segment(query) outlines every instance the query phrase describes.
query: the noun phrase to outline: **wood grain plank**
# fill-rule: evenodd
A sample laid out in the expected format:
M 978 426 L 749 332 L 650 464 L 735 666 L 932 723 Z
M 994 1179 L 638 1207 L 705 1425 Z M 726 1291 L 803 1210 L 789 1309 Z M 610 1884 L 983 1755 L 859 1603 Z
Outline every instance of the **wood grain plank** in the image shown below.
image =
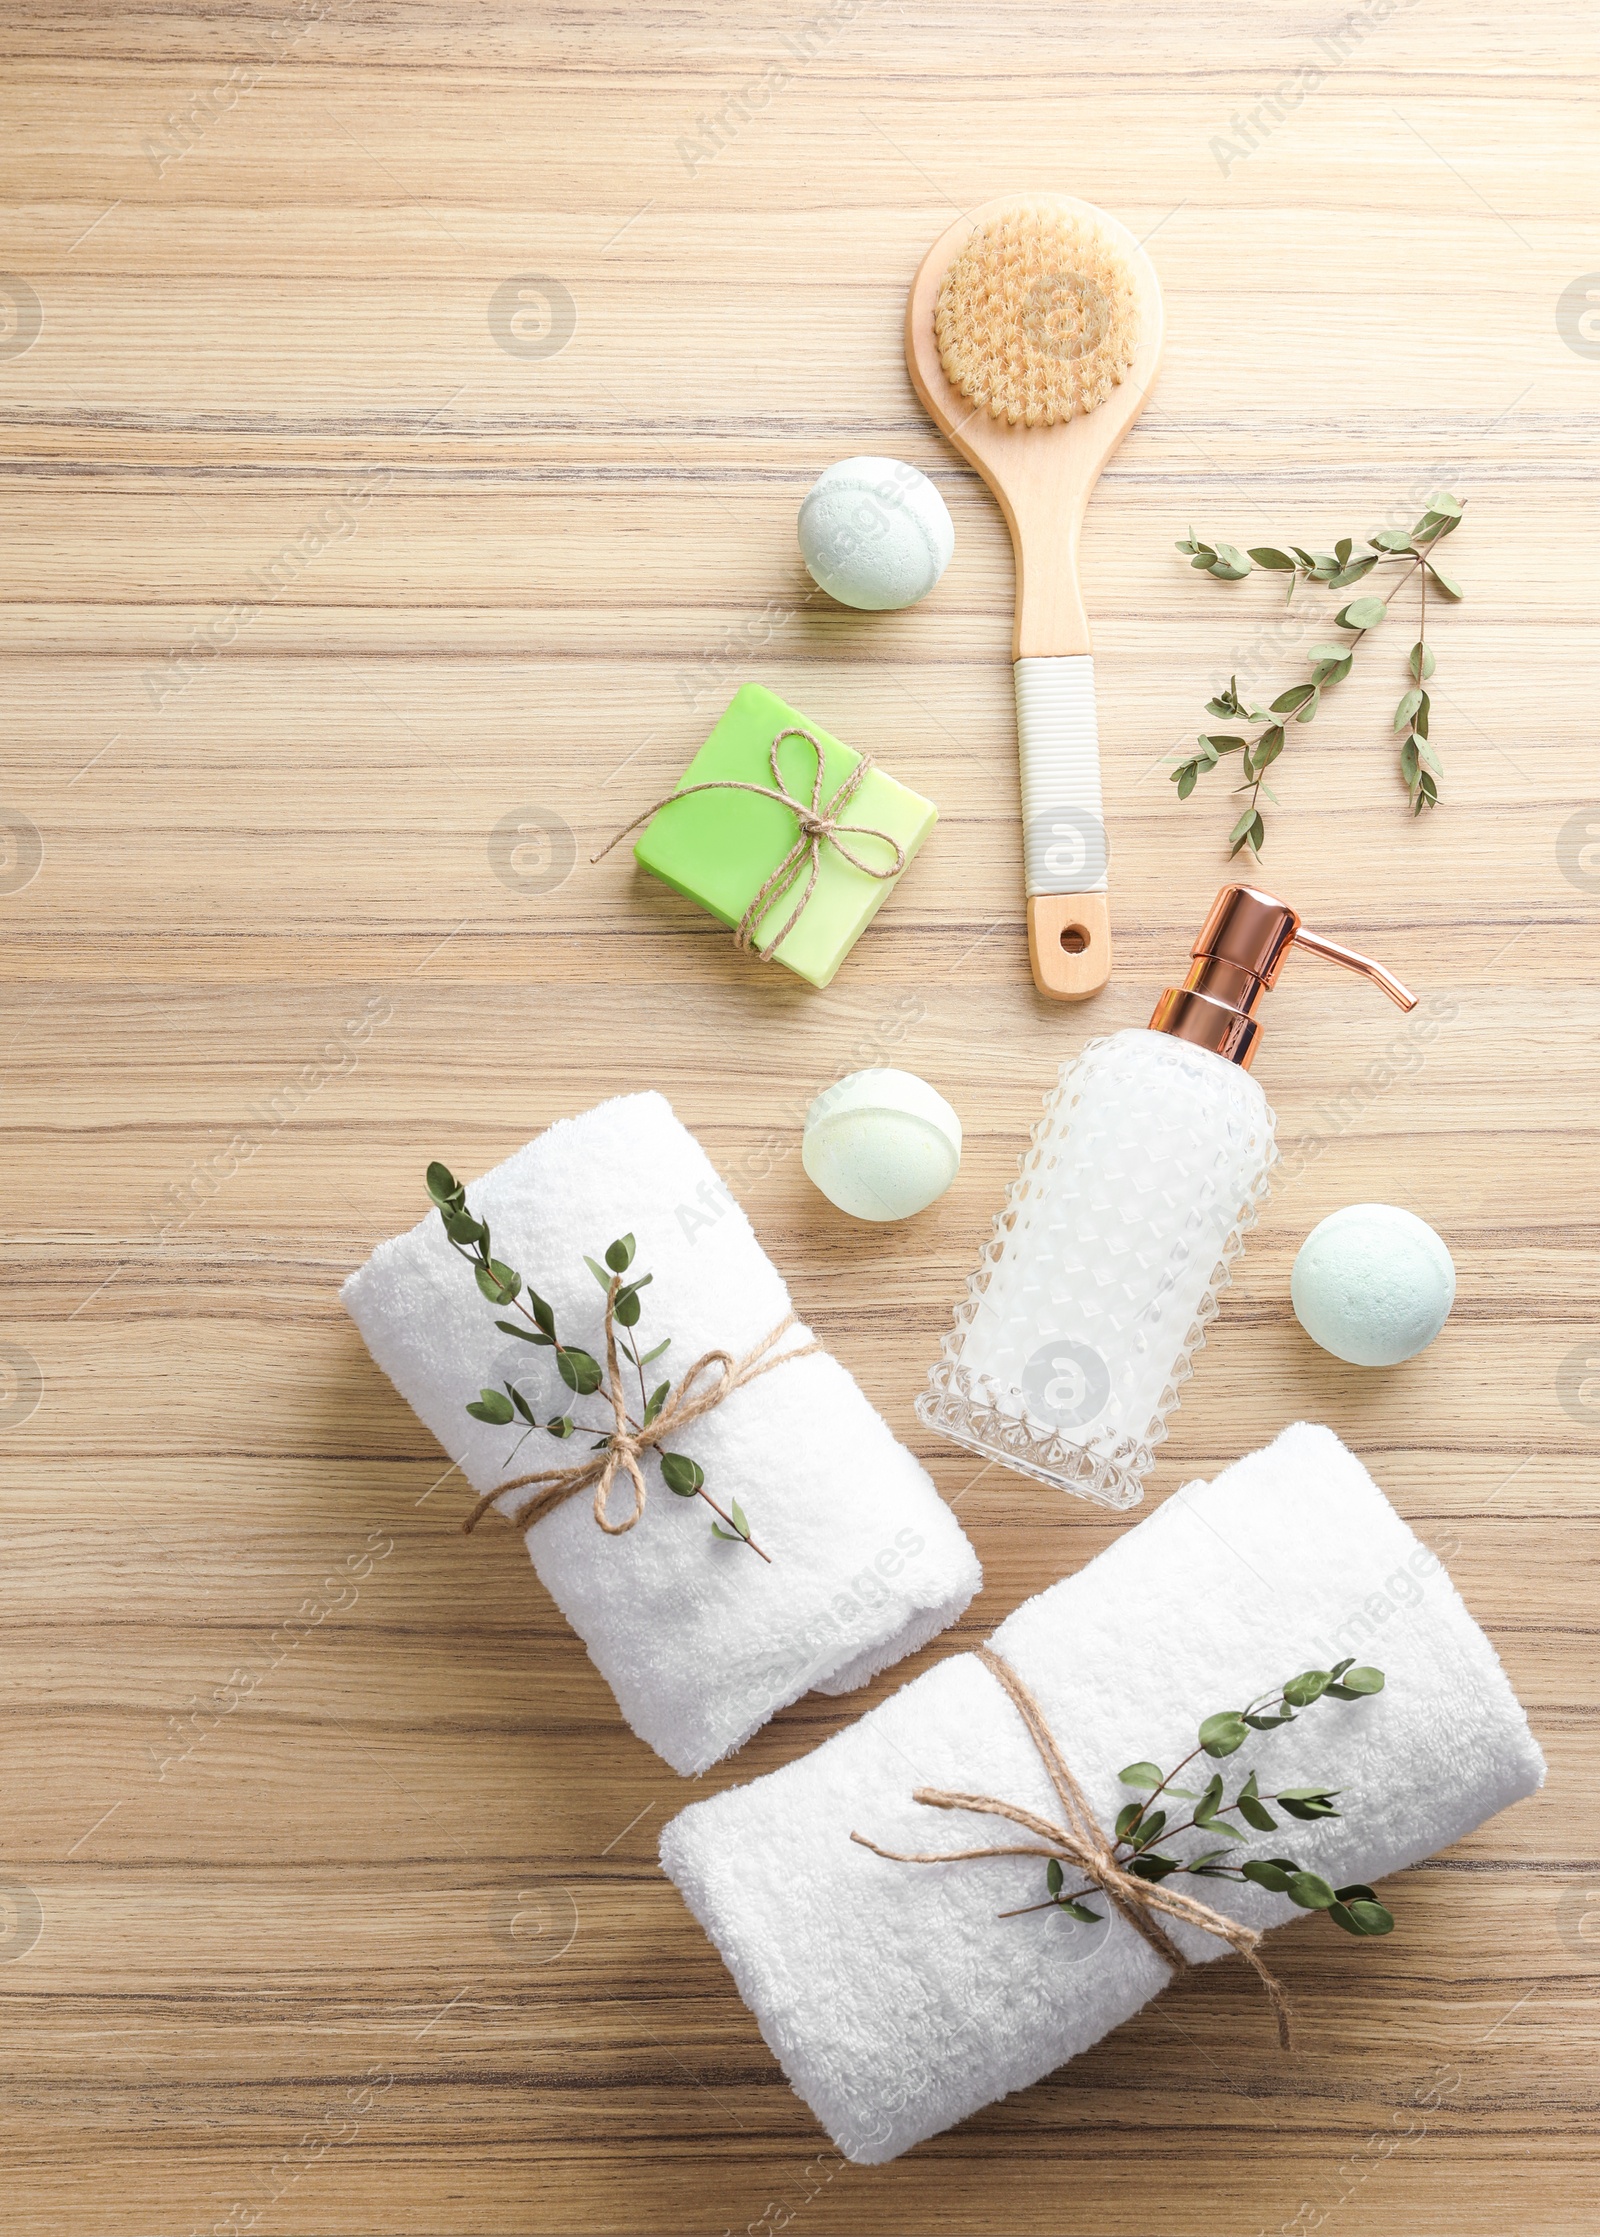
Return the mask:
M 1577 2237 L 1593 2220 L 1600 1471 L 1576 1362 L 1596 1356 L 1597 886 L 1571 836 L 1594 810 L 1593 362 L 1562 342 L 1556 301 L 1590 266 L 1592 62 L 1554 5 L 1315 10 L 869 0 L 803 15 L 600 1 L 61 8 L 23 0 L 0 23 L 4 260 L 40 300 L 39 338 L 0 360 L 0 809 L 23 850 L 0 867 L 0 1103 L 11 1261 L 0 1421 L 0 1772 L 5 1784 L 0 2164 L 17 2237 L 478 2237 L 611 2232 L 1307 2232 L 1344 2237 Z M 1331 935 L 1380 955 L 1424 993 L 1426 1034 L 1307 961 L 1275 993 L 1261 1065 L 1287 1161 L 1150 1479 L 1152 1505 L 1301 1416 L 1330 1421 L 1444 1558 L 1527 1704 L 1552 1768 L 1542 1795 L 1394 1884 L 1403 1933 L 1351 1950 L 1304 1922 L 1281 1938 L 1306 2047 L 1283 2061 L 1237 1968 L 1208 1967 L 1064 2071 L 883 2170 L 842 2165 L 783 2081 L 725 1971 L 652 1861 L 660 1824 L 691 1792 L 626 1732 L 579 1645 L 505 1536 L 460 1537 L 460 1481 L 361 1350 L 336 1288 L 379 1239 L 416 1219 L 426 1157 L 478 1172 L 552 1120 L 649 1076 L 697 1131 L 817 1325 L 958 1507 L 986 1566 L 985 1592 L 956 1630 L 848 1701 L 796 1703 L 697 1792 L 788 1762 L 1111 1541 L 1123 1525 L 928 1439 L 911 1405 L 1049 1081 L 1090 1035 L 1145 1021 L 1227 869 L 1224 796 L 1176 805 L 1165 772 L 1226 673 L 1285 683 L 1336 603 L 1197 579 L 1171 551 L 1189 521 L 1239 542 L 1331 537 L 1404 517 L 1441 480 L 1471 499 L 1455 559 L 1470 596 L 1436 621 L 1446 807 L 1410 823 L 1385 739 L 1404 643 L 1378 644 L 1285 760 L 1264 876 Z M 1093 197 L 1150 240 L 1170 323 L 1160 387 L 1091 504 L 1083 542 L 1120 913 L 1117 975 L 1089 1017 L 1039 1004 L 1022 953 L 1007 538 L 993 503 L 916 407 L 900 350 L 906 281 L 955 214 L 1017 181 Z M 749 963 L 694 909 L 593 850 L 675 777 L 736 683 L 752 672 L 939 801 L 939 830 L 836 984 L 819 996 Z M 1313 1350 L 1287 1311 L 1293 1252 L 1327 1210 L 1371 1198 L 1409 1204 L 1445 1232 L 1460 1271 L 1457 1311 L 1423 1359 L 1367 1377 Z M 967 1122 L 963 1174 L 926 1220 L 864 1240 L 811 1193 L 795 1151 L 805 1102 L 839 1071 L 876 1060 L 924 1071 Z M 874 618 L 832 608 L 799 566 L 793 514 L 824 464 L 866 450 L 930 471 L 956 519 L 957 562 L 925 608 Z M 570 291 L 573 339 L 537 361 L 496 344 L 494 290 L 532 270 Z M 569 832 L 571 874 L 542 892 L 506 879 L 510 829 Z

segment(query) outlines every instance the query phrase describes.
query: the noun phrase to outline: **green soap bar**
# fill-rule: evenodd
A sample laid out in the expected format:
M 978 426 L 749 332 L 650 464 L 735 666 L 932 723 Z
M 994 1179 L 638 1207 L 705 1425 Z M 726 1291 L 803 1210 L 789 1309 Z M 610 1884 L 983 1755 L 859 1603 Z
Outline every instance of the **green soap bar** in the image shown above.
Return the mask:
M 799 835 L 795 812 L 778 801 L 732 789 L 702 793 L 663 805 L 636 842 L 634 852 L 639 864 L 734 928 Z M 719 779 L 735 779 L 771 788 L 770 747 L 780 731 L 799 725 L 824 748 L 823 805 L 863 758 L 757 684 L 741 687 L 675 789 Z M 897 881 L 867 876 L 826 840 L 822 844 L 815 892 L 772 958 L 818 987 L 825 987 Z M 911 860 L 938 819 L 935 806 L 873 765 L 841 812 L 842 822 L 887 833 Z M 810 805 L 816 756 L 805 739 L 790 737 L 779 747 L 779 763 L 788 793 Z M 805 870 L 792 890 L 768 907 L 756 927 L 756 945 L 765 945 L 781 928 L 804 890 Z M 881 839 L 840 832 L 850 849 L 875 867 L 894 859 Z

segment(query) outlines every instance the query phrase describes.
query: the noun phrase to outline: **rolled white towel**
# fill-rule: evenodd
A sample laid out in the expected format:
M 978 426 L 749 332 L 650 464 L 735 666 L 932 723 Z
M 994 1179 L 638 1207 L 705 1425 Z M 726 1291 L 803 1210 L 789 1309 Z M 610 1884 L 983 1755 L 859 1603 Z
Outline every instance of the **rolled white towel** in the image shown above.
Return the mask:
M 878 2164 L 1048 2073 L 1132 2015 L 1170 1980 L 1169 1966 L 1119 1916 L 1092 1928 L 1049 1910 L 1004 1920 L 997 1913 L 1045 1899 L 1042 1862 L 1012 1857 L 940 1864 L 891 1862 L 850 1841 L 852 1830 L 900 1852 L 944 1851 L 1030 1837 L 998 1819 L 915 1804 L 918 1786 L 1000 1798 L 1060 1821 L 1060 1806 L 1017 1709 L 981 1661 L 961 1654 L 923 1675 L 811 1754 L 766 1777 L 689 1807 L 664 1829 L 661 1860 L 719 1950 L 790 2081 L 849 2158 Z M 1286 1855 L 1337 1884 L 1375 1881 L 1447 1845 L 1543 1782 L 1544 1761 L 1494 1652 L 1439 1565 L 1331 1431 L 1302 1423 L 1210 1482 L 1187 1486 L 1078 1573 L 1024 1604 L 995 1633 L 991 1646 L 1031 1691 L 1103 1828 L 1133 1795 L 1116 1774 L 1147 1759 L 1169 1769 L 1193 1747 L 1200 1717 L 1245 1703 L 1295 1673 L 1352 1656 L 1387 1673 L 1382 1693 L 1346 1704 L 1326 1697 L 1289 1725 L 1256 1736 L 1222 1765 L 1230 1791 L 1257 1764 L 1263 1793 L 1320 1780 L 1340 1790 L 1341 1818 L 1285 1824 L 1229 1854 Z M 1168 1884 L 1258 1929 L 1301 1915 L 1289 1899 L 1251 1884 L 1185 1877 Z M 1191 1961 L 1228 1954 L 1215 1936 L 1162 1920 Z M 1356 1967 L 1365 1945 L 1340 1940 Z
M 841 1694 L 912 1651 L 956 1620 L 982 1582 L 977 1556 L 928 1476 L 837 1361 L 821 1351 L 762 1375 L 683 1431 L 681 1440 L 724 1509 L 737 1497 L 771 1566 L 744 1547 L 713 1538 L 706 1503 L 670 1495 L 647 1454 L 648 1506 L 634 1530 L 614 1537 L 596 1527 L 590 1493 L 579 1493 L 525 1532 L 535 1570 L 603 1673 L 632 1729 L 682 1775 L 703 1772 L 809 1688 Z M 659 1093 L 624 1096 L 555 1126 L 467 1189 L 469 1207 L 491 1225 L 494 1252 L 552 1304 L 562 1336 L 603 1356 L 604 1297 L 584 1262 L 627 1231 L 637 1237 L 637 1267 L 655 1278 L 642 1295 L 641 1350 L 672 1337 L 651 1378 L 679 1378 L 703 1352 L 719 1348 L 741 1358 L 792 1311 L 787 1288 L 700 1147 Z M 513 1474 L 585 1460 L 591 1440 L 532 1433 L 510 1465 L 516 1434 L 465 1414 L 482 1386 L 515 1380 L 542 1421 L 562 1412 L 609 1423 L 604 1395 L 577 1401 L 558 1379 L 552 1355 L 496 1331 L 506 1311 L 487 1302 L 433 1214 L 408 1234 L 382 1244 L 341 1293 L 373 1357 L 480 1493 Z M 612 1489 L 611 1514 L 626 1515 L 632 1497 L 625 1477 Z M 810 1340 L 797 1324 L 782 1348 Z

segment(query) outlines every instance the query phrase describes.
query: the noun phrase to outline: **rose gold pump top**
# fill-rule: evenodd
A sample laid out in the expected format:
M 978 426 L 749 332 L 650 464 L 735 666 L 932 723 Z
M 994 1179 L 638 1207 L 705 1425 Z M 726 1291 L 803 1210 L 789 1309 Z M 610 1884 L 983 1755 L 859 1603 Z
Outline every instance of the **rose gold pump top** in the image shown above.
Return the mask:
M 1192 947 L 1193 964 L 1182 988 L 1165 989 L 1151 1018 L 1151 1028 L 1209 1049 L 1248 1070 L 1258 1043 L 1262 1023 L 1253 1013 L 1261 995 L 1274 987 L 1290 948 L 1297 945 L 1369 978 L 1403 1010 L 1413 1010 L 1418 999 L 1381 965 L 1303 928 L 1298 912 L 1272 895 L 1239 884 L 1222 889 Z

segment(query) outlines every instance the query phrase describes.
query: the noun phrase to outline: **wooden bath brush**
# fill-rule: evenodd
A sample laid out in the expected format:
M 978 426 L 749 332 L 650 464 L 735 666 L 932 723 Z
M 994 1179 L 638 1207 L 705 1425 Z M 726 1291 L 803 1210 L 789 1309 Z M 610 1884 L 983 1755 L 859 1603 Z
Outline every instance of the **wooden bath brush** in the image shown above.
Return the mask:
M 1037 988 L 1054 999 L 1080 999 L 1099 991 L 1110 973 L 1111 949 L 1091 639 L 1078 578 L 1079 534 L 1090 491 L 1142 407 L 1155 373 L 1163 336 L 1162 294 L 1151 263 L 1128 230 L 1094 206 L 1063 194 L 1002 197 L 966 215 L 935 241 L 915 277 L 907 307 L 907 358 L 914 386 L 935 421 L 990 485 L 1011 531 L 1016 571 L 1014 658 L 1030 959 Z

